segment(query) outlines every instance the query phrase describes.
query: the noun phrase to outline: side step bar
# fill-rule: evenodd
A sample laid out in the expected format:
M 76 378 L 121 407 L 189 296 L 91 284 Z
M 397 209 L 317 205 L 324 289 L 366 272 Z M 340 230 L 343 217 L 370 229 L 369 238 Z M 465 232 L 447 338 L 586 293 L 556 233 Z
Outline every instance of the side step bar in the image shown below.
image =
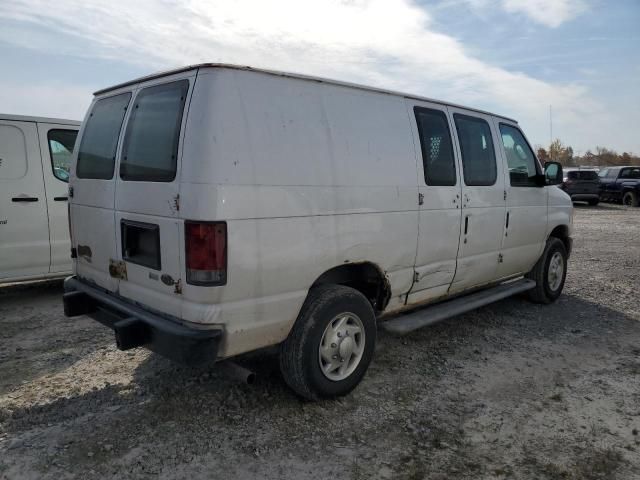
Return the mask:
M 381 322 L 380 326 L 388 332 L 400 335 L 406 334 L 418 329 L 497 301 L 531 289 L 536 286 L 535 280 L 524 279 L 508 282 L 494 287 L 437 304 L 385 321 Z

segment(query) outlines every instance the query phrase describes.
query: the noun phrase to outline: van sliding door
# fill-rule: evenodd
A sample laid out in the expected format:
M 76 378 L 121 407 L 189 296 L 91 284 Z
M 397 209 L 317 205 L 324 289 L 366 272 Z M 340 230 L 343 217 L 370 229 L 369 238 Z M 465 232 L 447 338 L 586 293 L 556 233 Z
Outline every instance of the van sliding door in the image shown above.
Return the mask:
M 418 162 L 422 167 L 418 180 L 419 190 L 419 228 L 414 283 L 408 298 L 408 304 L 423 302 L 446 294 L 455 275 L 460 233 L 461 211 L 461 188 L 460 169 L 456 161 L 451 133 L 450 121 L 445 106 L 425 102 L 407 101 L 407 106 L 412 123 L 412 127 Z

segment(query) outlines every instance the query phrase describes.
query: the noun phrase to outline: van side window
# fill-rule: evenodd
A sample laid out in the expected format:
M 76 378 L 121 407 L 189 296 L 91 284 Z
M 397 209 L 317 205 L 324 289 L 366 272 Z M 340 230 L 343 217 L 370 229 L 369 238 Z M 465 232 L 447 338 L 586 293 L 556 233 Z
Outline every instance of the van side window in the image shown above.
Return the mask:
M 497 171 L 495 153 L 489 125 L 485 120 L 475 117 L 458 114 L 454 114 L 454 118 L 462 155 L 463 170 L 465 183 L 468 186 L 487 186 L 495 184 L 497 177 Z
M 120 169 L 120 176 L 123 180 L 165 182 L 170 182 L 175 178 L 177 161 L 179 138 L 184 107 L 189 84 L 188 79 L 146 88 L 137 95 L 131 116 L 127 125 Z
M 49 149 L 53 172 L 54 176 L 61 181 L 68 182 L 71 157 L 77 134 L 76 130 L 57 129 L 48 131 L 47 136 Z
M 414 108 L 420 140 L 424 169 L 425 184 L 432 186 L 456 186 L 456 172 L 451 137 L 446 116 L 442 111 L 418 107 Z
M 116 96 L 101 99 L 97 101 L 87 119 L 78 154 L 76 173 L 79 178 L 90 179 L 109 179 L 113 178 L 116 151 L 119 135 L 127 106 L 131 97 L 131 93 L 124 93 Z
M 538 173 L 537 162 L 536 157 L 521 132 L 516 128 L 510 125 L 500 123 L 500 131 L 508 166 L 511 186 L 518 187 L 536 187 L 535 177 Z
M 27 161 L 26 142 L 24 134 L 22 130 L 12 125 L 0 125 L 0 180 L 14 180 L 23 177 L 27 172 Z

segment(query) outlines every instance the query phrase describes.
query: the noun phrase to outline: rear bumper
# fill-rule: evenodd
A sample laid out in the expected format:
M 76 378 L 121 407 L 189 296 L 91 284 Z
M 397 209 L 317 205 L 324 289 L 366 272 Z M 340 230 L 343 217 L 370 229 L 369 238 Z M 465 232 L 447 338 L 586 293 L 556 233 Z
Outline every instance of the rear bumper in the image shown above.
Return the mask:
M 574 194 L 570 194 L 571 199 L 577 201 L 581 201 L 598 200 L 599 198 L 599 193 L 578 193 Z
M 193 366 L 212 362 L 216 360 L 224 332 L 220 329 L 197 329 L 152 312 L 80 280 L 76 276 L 65 279 L 63 300 L 65 315 L 71 317 L 85 314 L 114 330 L 118 348 L 122 350 L 143 346 L 159 354 L 178 362 Z

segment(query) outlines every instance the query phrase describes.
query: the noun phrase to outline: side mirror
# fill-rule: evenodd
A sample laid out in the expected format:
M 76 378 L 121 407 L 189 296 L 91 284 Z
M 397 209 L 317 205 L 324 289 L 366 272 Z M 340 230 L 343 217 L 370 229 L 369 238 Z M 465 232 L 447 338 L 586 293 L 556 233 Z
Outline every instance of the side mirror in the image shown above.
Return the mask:
M 545 162 L 545 179 L 547 185 L 560 185 L 563 181 L 563 174 L 562 165 L 557 162 Z

